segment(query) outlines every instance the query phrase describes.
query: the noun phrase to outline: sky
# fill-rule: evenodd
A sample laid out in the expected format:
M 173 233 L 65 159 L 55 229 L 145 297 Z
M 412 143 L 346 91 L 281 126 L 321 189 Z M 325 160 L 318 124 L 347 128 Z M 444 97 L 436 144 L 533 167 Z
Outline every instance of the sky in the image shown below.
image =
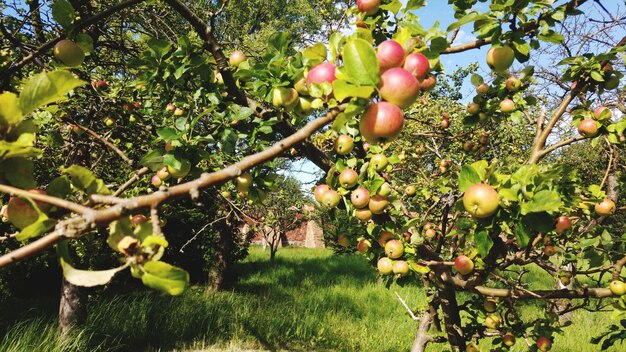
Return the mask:
M 444 30 L 455 21 L 453 9 L 446 0 L 430 0 L 426 6 L 414 12 L 419 17 L 421 25 L 425 28 L 430 28 L 439 20 L 439 28 Z M 451 73 L 458 67 L 464 67 L 476 62 L 480 65 L 477 73 L 485 77 L 490 71 L 486 64 L 485 59 L 489 46 L 484 46 L 479 49 L 474 49 L 450 55 L 441 56 L 441 62 L 446 72 Z M 312 163 L 305 159 L 292 163 L 292 168 L 287 173 L 297 178 L 302 184 L 303 190 L 310 190 L 324 173 Z M 476 37 L 472 34 L 473 24 L 461 27 L 453 45 L 475 41 Z M 595 2 L 590 1 L 583 6 L 584 16 L 591 18 L 600 19 L 603 11 Z M 475 90 L 468 77 L 464 83 L 461 90 L 463 94 L 463 101 L 469 102 L 475 94 Z M 600 2 L 612 13 L 617 13 L 618 8 L 625 8 L 623 0 L 605 0 Z M 474 8 L 482 13 L 488 11 L 488 4 L 480 3 Z M 565 0 L 555 1 L 556 5 L 564 4 Z

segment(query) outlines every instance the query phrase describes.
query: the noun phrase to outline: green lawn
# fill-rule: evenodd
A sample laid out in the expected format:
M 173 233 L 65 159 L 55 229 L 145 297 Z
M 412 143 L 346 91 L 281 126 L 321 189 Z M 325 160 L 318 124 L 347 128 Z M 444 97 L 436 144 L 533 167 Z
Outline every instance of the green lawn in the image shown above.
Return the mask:
M 393 287 L 389 290 L 375 282 L 377 277 L 361 257 L 353 256 L 335 256 L 328 250 L 289 248 L 279 250 L 274 265 L 268 264 L 269 253 L 254 247 L 245 261 L 237 266 L 241 279 L 230 291 L 204 296 L 202 288 L 194 288 L 179 297 L 166 297 L 147 290 L 128 295 L 106 296 L 90 302 L 88 322 L 66 346 L 56 347 L 57 336 L 54 321 L 55 302 L 38 302 L 39 307 L 30 311 L 27 318 L 10 325 L 0 344 L 0 351 L 117 351 L 158 350 L 207 351 L 253 349 L 261 350 L 324 351 L 407 351 L 410 347 L 418 325 L 408 315 L 394 295 L 397 291 L 412 308 L 426 307 L 425 296 L 418 286 Z M 553 351 L 598 351 L 600 347 L 589 344 L 590 338 L 599 334 L 609 323 L 610 313 L 595 314 L 577 311 L 574 317 L 574 326 L 564 328 L 565 334 L 556 338 Z M 522 311 L 522 317 L 530 319 L 541 311 L 532 306 Z M 446 351 L 444 345 L 431 345 L 428 351 Z M 513 351 L 526 351 L 523 341 L 519 340 Z M 480 347 L 487 352 L 490 343 L 486 342 Z

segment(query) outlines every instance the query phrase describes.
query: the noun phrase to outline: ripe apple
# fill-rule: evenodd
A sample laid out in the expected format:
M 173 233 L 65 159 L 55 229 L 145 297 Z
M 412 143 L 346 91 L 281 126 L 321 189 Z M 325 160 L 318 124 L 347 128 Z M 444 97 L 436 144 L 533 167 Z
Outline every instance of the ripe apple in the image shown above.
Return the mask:
M 552 342 L 549 337 L 542 336 L 538 338 L 536 342 L 537 347 L 540 351 L 545 352 L 550 350 L 552 345 Z
M 167 166 L 169 174 L 172 176 L 176 178 L 182 178 L 184 177 L 190 172 L 191 168 L 191 164 L 189 160 L 185 159 L 181 159 L 180 163 L 181 163 L 180 167 L 177 168 L 169 165 Z
M 369 240 L 365 239 L 361 240 L 360 240 L 357 245 L 357 249 L 359 253 L 364 254 L 368 252 L 371 247 L 371 243 Z
M 431 229 L 433 228 L 433 224 L 429 222 L 428 222 L 424 224 L 423 229 L 426 230 Z
M 357 184 L 359 176 L 357 172 L 354 170 L 350 168 L 346 168 L 340 173 L 339 178 L 339 182 L 342 187 L 348 189 L 353 187 Z
M 164 167 L 162 168 L 156 172 L 156 176 L 160 178 L 162 180 L 166 180 L 170 178 L 170 174 L 167 168 L 168 167 Z
M 464 255 L 459 255 L 455 260 L 454 265 L 455 269 L 460 273 L 463 275 L 466 275 L 472 272 L 474 268 L 474 264 L 472 260 L 468 257 Z
M 428 228 L 430 229 L 425 230 L 424 235 L 426 238 L 431 239 L 435 238 L 437 234 L 436 230 L 432 228 Z
M 379 237 L 377 240 L 378 244 L 383 248 L 385 248 L 386 243 L 391 240 L 396 239 L 396 236 L 392 233 L 388 231 L 383 231 L 379 236 Z
M 163 182 L 161 178 L 157 175 L 156 174 L 152 176 L 151 180 L 151 184 L 155 187 L 157 187 L 157 188 L 161 186 Z
M 499 106 L 502 113 L 510 113 L 514 111 L 515 109 L 515 104 L 512 99 L 506 98 L 500 102 Z
M 92 86 L 96 88 L 97 89 L 105 89 L 108 87 L 108 83 L 106 81 L 102 80 L 100 80 L 92 82 Z
M 374 170 L 378 172 L 382 171 L 387 167 L 388 163 L 388 159 L 385 155 L 381 154 L 377 154 L 371 157 L 370 163 L 374 169 Z
M 229 62 L 230 66 L 236 67 L 246 60 L 246 56 L 242 51 L 236 50 L 230 53 Z
M 379 88 L 379 92 L 382 99 L 403 109 L 410 107 L 415 102 L 420 90 L 420 85 L 415 77 L 405 69 L 398 67 L 394 67 L 385 71 L 381 76 L 381 80 Z
M 571 219 L 570 219 L 566 216 L 562 216 L 558 217 L 556 222 L 555 229 L 556 233 L 560 234 L 572 228 L 572 224 Z
M 251 186 L 253 182 L 253 180 L 252 176 L 248 173 L 244 173 L 240 175 L 235 179 L 235 181 L 237 190 L 243 192 L 247 192 Z
M 409 266 L 407 262 L 403 260 L 394 261 L 392 269 L 394 274 L 397 274 L 402 277 L 408 275 L 409 271 Z
M 276 87 L 273 89 L 272 100 L 273 105 L 277 108 L 284 108 L 288 110 L 294 108 L 299 101 L 299 97 L 297 92 L 294 88 L 280 87 Z
M 599 120 L 605 110 L 606 112 L 607 110 L 606 117 L 602 120 L 610 119 L 612 115 L 612 114 L 611 110 L 606 107 L 602 106 L 600 106 L 594 110 L 594 117 Z
M 107 117 L 104 122 L 106 126 L 110 126 L 109 127 L 115 124 L 115 119 L 111 117 Z
M 369 191 L 365 188 L 361 187 L 352 191 L 350 199 L 353 205 L 357 208 L 362 208 L 366 207 L 369 203 L 370 197 Z
M 507 90 L 511 92 L 515 92 L 519 90 L 521 86 L 522 83 L 520 79 L 516 77 L 512 76 L 509 76 L 505 82 L 505 86 Z
M 323 62 L 310 69 L 307 75 L 306 80 L 307 87 L 314 83 L 318 84 L 326 82 L 331 83 L 336 79 L 335 72 L 336 66 L 329 62 Z
M 176 108 L 173 113 L 174 116 L 182 116 L 185 112 L 184 110 L 180 108 Z
M 372 217 L 372 212 L 367 208 L 363 208 L 359 209 L 356 209 L 355 212 L 355 217 L 362 221 L 366 222 L 370 220 Z
M 347 248 L 348 247 L 350 246 L 350 240 L 347 236 L 343 235 L 339 235 L 337 238 L 337 243 L 343 247 Z
M 487 93 L 488 89 L 489 91 L 489 86 L 487 83 L 483 83 L 477 86 L 476 87 L 476 93 L 480 95 Z
M 386 197 L 390 195 L 392 191 L 392 189 L 389 183 L 386 182 L 382 184 L 377 191 L 377 194 L 382 196 Z
M 392 259 L 397 259 L 401 257 L 404 253 L 404 247 L 403 243 L 399 240 L 397 239 L 393 239 L 386 242 L 385 247 L 385 252 L 388 257 Z
M 322 197 L 322 204 L 329 208 L 333 208 L 337 206 L 339 203 L 341 199 L 341 197 L 337 191 L 333 190 L 327 190 Z
M 168 142 L 165 143 L 164 146 L 165 151 L 171 151 L 175 149 L 175 147 L 172 143 L 168 141 Z
M 481 107 L 479 104 L 475 103 L 469 103 L 467 107 L 467 112 L 470 114 L 474 115 L 479 113 L 481 108 Z
M 165 110 L 169 112 L 174 112 L 176 110 L 176 106 L 173 104 L 171 103 L 167 105 Z
M 465 141 L 463 145 L 463 150 L 467 152 L 470 152 L 474 147 L 474 143 L 469 141 Z
M 463 199 L 463 204 L 466 210 L 473 216 L 479 218 L 483 218 L 488 217 L 496 213 L 499 205 L 499 196 L 495 189 L 488 185 L 479 183 L 471 186 L 466 190 Z
M 502 340 L 503 344 L 510 347 L 514 345 L 516 341 L 515 337 L 514 335 L 510 333 L 505 333 L 507 334 L 503 335 Z
M 485 320 L 485 326 L 488 328 L 492 329 L 496 329 L 500 326 L 502 321 L 500 317 L 497 315 L 493 314 L 488 316 L 487 316 Z
M 378 12 L 381 1 L 379 0 L 357 0 L 357 6 L 360 12 L 363 12 L 370 16 L 375 14 Z
M 405 188 L 405 194 L 409 196 L 412 196 L 416 194 L 416 187 L 412 185 L 410 185 Z
M 488 298 L 484 300 L 483 306 L 485 311 L 491 313 L 495 312 L 497 309 L 497 305 L 495 300 L 490 298 Z
M 135 214 L 131 219 L 131 221 L 132 225 L 137 226 L 146 222 L 147 222 L 147 219 L 145 215 L 141 214 Z
M 393 271 L 393 263 L 391 259 L 386 257 L 383 257 L 378 260 L 377 264 L 377 268 L 380 274 L 383 275 L 387 275 L 392 273 Z
M 598 128 L 595 120 L 588 118 L 586 118 L 579 123 L 577 127 L 578 131 L 582 136 L 587 137 L 593 137 L 597 135 L 598 133 Z
M 613 214 L 615 210 L 615 204 L 612 200 L 607 198 L 608 199 L 605 199 L 601 202 L 596 204 L 595 207 L 595 211 L 598 215 L 603 216 L 607 216 Z
M 320 203 L 322 202 L 323 196 L 330 188 L 328 185 L 324 184 L 318 184 L 314 190 L 314 198 Z
M 487 54 L 486 60 L 489 67 L 493 70 L 499 72 L 507 70 L 512 64 L 514 60 L 514 52 L 508 45 L 504 45 L 499 47 L 493 46 L 490 49 Z
M 544 254 L 547 256 L 551 256 L 555 254 L 556 252 L 556 248 L 552 245 L 545 245 L 543 249 Z
M 65 65 L 69 67 L 75 67 L 80 66 L 83 62 L 85 58 L 85 54 L 82 48 L 71 40 L 65 39 L 60 41 L 54 46 L 53 50 L 53 54 L 55 58 Z
M 404 69 L 408 71 L 420 81 L 424 79 L 430 70 L 430 64 L 427 57 L 420 53 L 412 53 L 407 56 L 404 63 Z
M 370 105 L 365 112 L 360 121 L 360 133 L 367 142 L 373 143 L 390 141 L 396 138 L 401 132 L 404 122 L 403 115 L 401 109 L 397 106 L 388 102 L 381 101 Z
M 432 75 L 428 75 L 422 80 L 418 80 L 420 84 L 420 89 L 423 91 L 428 91 L 434 88 L 437 82 L 437 80 L 436 76 Z
M 623 281 L 615 280 L 610 283 L 609 288 L 614 295 L 620 296 L 626 294 L 626 285 Z
M 488 144 L 489 140 L 487 136 L 486 135 L 482 135 L 479 139 L 479 143 L 483 145 L 484 145 Z
M 374 214 L 379 214 L 383 213 L 388 204 L 388 200 L 387 197 L 379 195 L 373 195 L 375 196 L 371 197 L 368 206 L 369 210 Z
M 6 210 L 6 218 L 17 228 L 21 230 L 35 222 L 38 218 L 38 214 L 34 208 L 32 207 L 30 203 L 15 196 L 13 196 L 8 201 Z M 45 212 L 49 210 L 50 206 L 46 203 L 35 201 L 35 203 L 41 212 Z M 32 189 L 27 191 L 34 194 L 39 194 L 46 195 L 45 191 L 38 189 Z
M 377 50 L 377 56 L 379 64 L 380 71 L 382 72 L 393 67 L 399 67 L 403 64 L 405 57 L 405 52 L 403 47 L 397 42 L 393 40 L 385 40 L 378 45 Z
M 348 135 L 342 134 L 344 135 L 339 135 L 335 141 L 334 146 L 335 151 L 339 154 L 342 155 L 346 155 L 350 153 L 353 149 L 354 147 L 354 141 L 352 137 Z
M 441 122 L 441 126 L 443 129 L 447 129 L 449 127 L 450 123 L 450 121 L 448 117 L 444 117 L 446 118 L 443 118 Z

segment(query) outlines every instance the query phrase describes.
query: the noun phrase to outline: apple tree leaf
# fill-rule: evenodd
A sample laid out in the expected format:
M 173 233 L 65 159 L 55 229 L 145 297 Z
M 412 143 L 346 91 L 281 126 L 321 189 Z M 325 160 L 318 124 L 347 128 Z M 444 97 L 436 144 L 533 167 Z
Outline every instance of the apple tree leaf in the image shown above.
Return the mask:
M 19 98 L 19 103 L 23 114 L 27 115 L 36 109 L 53 102 L 59 101 L 65 99 L 65 95 L 71 90 L 87 83 L 75 77 L 70 71 L 58 70 L 57 71 L 45 72 L 38 74 L 29 79 L 24 86 Z
M 180 295 L 189 285 L 189 275 L 185 270 L 160 261 L 150 261 L 144 265 L 145 272 L 142 277 L 142 281 L 146 286 L 166 293 L 172 295 Z
M 463 165 L 458 179 L 459 191 L 463 192 L 473 185 L 481 182 L 480 175 L 474 170 L 473 166 Z
M 521 207 L 521 214 L 524 215 L 531 213 L 536 213 L 545 211 L 548 212 L 556 212 L 561 208 L 563 204 L 560 197 L 559 193 L 555 191 L 549 190 L 542 190 L 537 192 L 530 201 L 522 204 Z
M 474 237 L 474 241 L 477 248 L 478 253 L 481 257 L 485 257 L 489 252 L 493 245 L 494 244 L 487 231 L 480 231 L 475 233 Z
M 23 120 L 23 115 L 21 109 L 19 105 L 19 100 L 16 94 L 9 92 L 5 92 L 0 95 L 0 125 L 5 126 L 15 125 Z
M 333 82 L 333 90 L 335 98 L 340 102 L 349 97 L 354 97 L 367 99 L 371 96 L 375 89 L 371 86 L 360 86 L 352 84 L 342 79 L 338 79 Z
M 377 86 L 380 81 L 380 74 L 377 57 L 375 52 L 371 45 L 363 39 L 356 38 L 348 41 L 343 48 L 342 52 L 342 56 L 345 66 L 342 71 L 346 73 L 352 83 L 361 86 Z

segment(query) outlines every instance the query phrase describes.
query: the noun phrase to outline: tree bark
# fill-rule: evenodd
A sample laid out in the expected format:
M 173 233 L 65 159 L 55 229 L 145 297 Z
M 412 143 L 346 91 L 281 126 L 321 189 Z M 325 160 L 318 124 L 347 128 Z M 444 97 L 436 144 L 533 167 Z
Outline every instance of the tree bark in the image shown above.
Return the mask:
M 59 330 L 63 339 L 68 338 L 69 333 L 74 326 L 85 323 L 86 317 L 86 311 L 83 304 L 84 296 L 81 288 L 70 283 L 62 276 L 61 293 L 58 318 Z
M 459 313 L 459 309 L 456 298 L 456 292 L 453 290 L 439 290 L 439 296 L 444 318 L 444 322 L 448 341 L 453 351 L 466 351 L 466 345 L 460 317 Z
M 227 280 L 232 262 L 232 254 L 235 244 L 235 231 L 239 231 L 238 227 L 233 225 L 229 218 L 224 218 L 214 225 L 214 228 L 219 232 L 218 252 L 214 264 L 210 267 L 208 275 L 208 280 L 205 292 L 214 292 L 222 290 Z M 221 216 L 219 213 L 215 216 Z

